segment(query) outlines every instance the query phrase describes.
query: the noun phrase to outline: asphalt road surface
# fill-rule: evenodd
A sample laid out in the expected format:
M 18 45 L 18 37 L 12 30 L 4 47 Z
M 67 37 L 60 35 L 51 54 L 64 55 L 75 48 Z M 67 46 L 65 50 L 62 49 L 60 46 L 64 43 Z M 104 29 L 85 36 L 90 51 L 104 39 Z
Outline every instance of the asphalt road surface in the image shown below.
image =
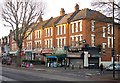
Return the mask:
M 43 70 L 39 71 L 34 71 L 24 70 L 20 70 L 9 68 L 3 67 L 2 70 L 2 76 L 6 77 L 10 79 L 12 79 L 18 81 L 84 81 L 85 80 L 86 81 L 88 79 L 82 79 L 84 78 L 81 79 L 77 76 L 70 75 L 68 74 L 64 74 L 56 72 L 57 73 L 53 72 L 55 73 L 51 72 L 47 72 Z
M 90 80 L 88 75 L 85 75 L 85 71 L 83 72 L 77 72 L 79 73 L 71 72 L 56 72 L 52 71 L 52 70 L 48 72 L 49 71 L 39 70 L 35 71 L 31 70 L 27 70 L 17 69 L 12 68 L 2 67 L 2 74 L 0 74 L 0 78 L 3 78 L 0 80 L 5 81 L 10 81 L 14 82 L 12 81 L 17 81 L 17 83 L 19 83 L 21 81 L 30 81 L 28 82 L 32 81 L 31 82 L 33 81 L 33 83 L 35 82 L 42 81 L 46 81 L 50 82 L 48 81 L 57 82 L 55 81 L 59 82 L 58 81 L 62 82 L 60 81 L 75 82 L 80 82 L 84 83 L 82 82 L 85 81 L 85 83 L 88 83 L 86 82 L 91 83 L 89 82 L 94 83 L 92 82 L 97 80 L 95 79 Z M 113 83 L 114 82 L 109 81 L 106 82 L 105 80 L 105 82 L 97 81 L 97 83 L 99 82 L 102 83 Z M 115 81 L 114 83 L 117 83 Z

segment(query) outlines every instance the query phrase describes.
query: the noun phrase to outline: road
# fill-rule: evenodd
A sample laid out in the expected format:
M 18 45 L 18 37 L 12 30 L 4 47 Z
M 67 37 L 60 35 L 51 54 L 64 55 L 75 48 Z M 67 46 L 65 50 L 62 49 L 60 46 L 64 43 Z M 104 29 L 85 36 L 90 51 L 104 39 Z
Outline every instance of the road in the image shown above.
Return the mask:
M 96 81 L 96 79 L 89 79 L 92 74 L 92 72 L 90 73 L 86 73 L 86 71 L 80 71 L 82 72 L 78 71 L 80 72 L 70 71 L 65 72 L 63 71 L 61 72 L 57 71 L 57 72 L 53 70 L 46 71 L 41 69 L 42 70 L 36 70 L 36 71 L 24 69 L 17 69 L 5 67 L 2 67 L 2 80 L 5 81 L 77 81 L 75 82 L 80 81 Z M 97 74 L 100 72 L 97 71 L 93 71 Z M 108 83 L 110 83 L 109 81 Z
M 24 70 L 20 70 L 9 68 L 3 67 L 2 70 L 2 76 L 15 80 L 20 81 L 84 81 L 88 80 L 86 79 L 81 78 L 81 79 L 77 76 L 70 74 L 61 73 L 55 72 L 57 73 L 53 72 L 55 73 L 51 72 L 47 72 L 43 70 L 39 71 L 32 71 Z

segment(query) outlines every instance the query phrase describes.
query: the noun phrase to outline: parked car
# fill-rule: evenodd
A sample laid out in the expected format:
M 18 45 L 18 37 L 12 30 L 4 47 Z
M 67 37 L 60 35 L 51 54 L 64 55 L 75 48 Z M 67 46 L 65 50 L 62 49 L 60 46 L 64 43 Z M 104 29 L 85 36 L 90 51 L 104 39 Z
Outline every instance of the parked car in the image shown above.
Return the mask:
M 120 63 L 115 63 L 115 69 L 116 71 L 120 71 Z M 110 64 L 110 65 L 106 67 L 106 70 L 113 70 L 113 64 Z
M 2 57 L 2 64 L 6 64 L 6 57 Z
M 10 64 L 12 64 L 12 60 L 11 57 L 5 56 L 3 56 L 2 59 L 2 64 L 12 65 Z
M 7 65 L 11 65 L 12 64 L 12 60 L 11 57 L 7 57 L 6 62 Z

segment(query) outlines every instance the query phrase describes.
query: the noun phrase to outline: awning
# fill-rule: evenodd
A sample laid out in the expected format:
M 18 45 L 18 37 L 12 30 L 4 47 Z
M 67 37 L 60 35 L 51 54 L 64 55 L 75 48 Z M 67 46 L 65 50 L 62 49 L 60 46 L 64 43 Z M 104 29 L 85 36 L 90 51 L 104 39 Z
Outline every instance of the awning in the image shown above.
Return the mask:
M 44 53 L 53 53 L 53 50 L 49 49 L 43 49 L 42 51 L 42 55 Z
M 58 58 L 55 56 L 46 56 L 46 58 Z
M 9 54 L 16 54 L 18 52 L 16 51 L 10 51 Z

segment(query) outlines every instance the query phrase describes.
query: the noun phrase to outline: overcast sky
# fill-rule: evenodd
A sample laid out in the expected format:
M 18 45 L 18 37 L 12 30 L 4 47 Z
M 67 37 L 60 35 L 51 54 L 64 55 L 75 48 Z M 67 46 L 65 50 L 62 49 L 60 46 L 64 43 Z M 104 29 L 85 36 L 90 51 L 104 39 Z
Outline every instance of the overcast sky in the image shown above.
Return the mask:
M 59 16 L 60 12 L 60 9 L 63 8 L 64 8 L 65 12 L 65 13 L 69 13 L 74 11 L 74 7 L 76 3 L 78 3 L 80 8 L 80 9 L 87 8 L 91 8 L 90 5 L 91 0 L 42 0 L 44 1 L 48 4 L 45 5 L 47 5 L 47 9 L 44 16 L 43 15 L 43 20 L 49 19 L 49 18 L 53 16 L 53 17 L 58 16 Z M 0 18 L 0 38 L 5 37 L 3 36 L 8 36 L 9 34 L 9 30 L 12 28 L 8 27 L 4 27 L 2 23 L 2 21 Z M 0 4 L 1 6 L 1 1 Z

